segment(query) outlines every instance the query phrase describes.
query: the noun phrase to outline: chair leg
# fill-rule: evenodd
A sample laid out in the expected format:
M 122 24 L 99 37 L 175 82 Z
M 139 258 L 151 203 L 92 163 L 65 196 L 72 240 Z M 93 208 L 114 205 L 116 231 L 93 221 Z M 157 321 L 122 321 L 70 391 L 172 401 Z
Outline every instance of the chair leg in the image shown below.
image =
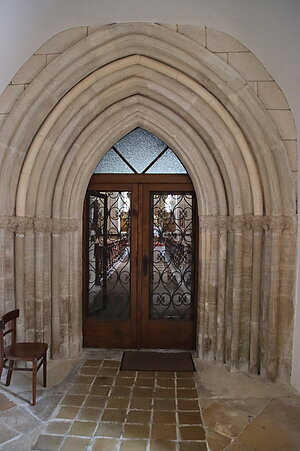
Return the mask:
M 38 361 L 34 360 L 32 362 L 32 405 L 35 405 L 36 403 L 36 391 L 37 373 L 37 362 Z
M 43 358 L 43 387 L 46 387 L 47 383 L 47 359 L 46 352 Z
M 9 386 L 11 382 L 11 378 L 14 364 L 14 360 L 10 360 L 9 363 L 9 365 L 7 375 L 6 382 L 6 386 Z

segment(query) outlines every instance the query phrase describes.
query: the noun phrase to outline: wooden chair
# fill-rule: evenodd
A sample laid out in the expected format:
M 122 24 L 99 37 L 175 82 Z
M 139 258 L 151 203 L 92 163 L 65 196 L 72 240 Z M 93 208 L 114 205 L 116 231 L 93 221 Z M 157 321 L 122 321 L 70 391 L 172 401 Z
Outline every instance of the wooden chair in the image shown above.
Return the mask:
M 43 386 L 46 387 L 46 369 L 47 364 L 46 355 L 48 347 L 47 343 L 23 342 L 16 342 L 16 320 L 19 316 L 19 309 L 16 309 L 5 314 L 1 317 L 0 324 L 0 379 L 1 377 L 3 368 L 7 368 L 6 386 L 9 386 L 11 381 L 12 371 L 32 371 L 32 405 L 36 405 L 36 392 L 37 372 L 43 364 Z M 31 362 L 31 367 L 19 367 L 14 365 L 16 361 L 27 362 Z

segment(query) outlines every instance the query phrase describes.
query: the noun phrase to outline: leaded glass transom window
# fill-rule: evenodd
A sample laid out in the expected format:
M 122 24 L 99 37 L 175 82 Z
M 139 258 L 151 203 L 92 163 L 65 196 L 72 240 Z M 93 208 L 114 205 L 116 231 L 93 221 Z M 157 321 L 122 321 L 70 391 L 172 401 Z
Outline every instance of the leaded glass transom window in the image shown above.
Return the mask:
M 106 153 L 97 166 L 94 173 L 99 174 L 109 173 L 142 174 L 186 174 L 187 171 L 173 151 L 168 145 L 151 133 L 142 128 L 136 128 L 121 139 Z

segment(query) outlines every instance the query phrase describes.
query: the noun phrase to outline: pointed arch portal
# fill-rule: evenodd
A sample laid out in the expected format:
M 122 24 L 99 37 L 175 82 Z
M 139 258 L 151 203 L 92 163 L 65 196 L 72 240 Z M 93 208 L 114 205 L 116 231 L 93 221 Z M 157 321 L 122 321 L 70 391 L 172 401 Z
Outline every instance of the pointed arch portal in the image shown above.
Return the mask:
M 53 357 L 77 356 L 82 346 L 81 322 L 82 272 L 82 215 L 84 198 L 90 178 L 99 160 L 114 143 L 136 127 L 141 127 L 151 132 L 173 149 L 186 168 L 192 180 L 197 198 L 199 221 L 199 279 L 197 341 L 198 354 L 203 358 L 225 363 L 233 370 L 241 369 L 275 378 L 289 379 L 291 360 L 295 239 L 295 203 L 292 179 L 285 150 L 277 129 L 263 105 L 239 74 L 222 60 L 192 40 L 169 29 L 155 24 L 128 23 L 104 26 L 67 50 L 46 67 L 28 87 L 7 120 L 1 134 L 0 196 L 1 242 L 5 249 L 4 263 L 1 267 L 3 310 L 17 305 L 24 319 L 21 334 L 28 339 L 40 338 L 49 342 Z

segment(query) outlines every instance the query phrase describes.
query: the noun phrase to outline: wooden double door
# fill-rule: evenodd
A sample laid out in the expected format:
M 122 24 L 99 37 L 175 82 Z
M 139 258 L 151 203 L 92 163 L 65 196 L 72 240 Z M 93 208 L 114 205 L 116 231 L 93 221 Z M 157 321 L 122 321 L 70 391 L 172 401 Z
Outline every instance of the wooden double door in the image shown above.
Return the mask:
M 196 237 L 197 217 L 195 197 L 191 181 L 187 175 L 97 175 L 92 177 L 87 191 L 84 210 L 84 244 L 83 259 L 84 269 L 83 292 L 83 345 L 89 347 L 176 349 L 195 349 L 196 287 Z

